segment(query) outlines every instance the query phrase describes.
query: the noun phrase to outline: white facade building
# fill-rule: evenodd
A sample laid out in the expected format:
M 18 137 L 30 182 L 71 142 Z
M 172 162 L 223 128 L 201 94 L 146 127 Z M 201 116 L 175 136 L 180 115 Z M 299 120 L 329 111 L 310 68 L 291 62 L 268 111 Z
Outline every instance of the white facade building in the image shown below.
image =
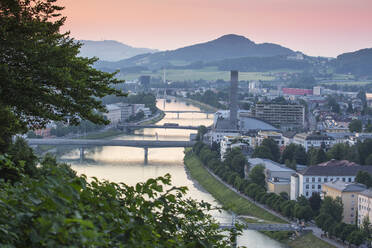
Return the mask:
M 298 196 L 302 195 L 307 198 L 311 197 L 313 192 L 322 193 L 322 186 L 324 183 L 331 182 L 338 180 L 345 182 L 354 182 L 358 171 L 367 171 L 372 174 L 372 168 L 367 168 L 370 166 L 361 166 L 351 162 L 344 160 L 342 161 L 332 160 L 325 163 L 319 165 L 311 166 L 307 167 L 305 170 L 297 172 L 296 174 L 291 176 L 291 192 L 290 196 L 291 200 L 295 200 Z
M 323 144 L 327 149 L 335 144 L 334 138 L 326 135 L 317 134 L 299 133 L 300 134 L 296 134 L 293 138 L 293 143 L 295 144 L 302 145 L 305 149 L 307 151 L 311 148 L 320 148 Z
M 220 147 L 221 159 L 223 161 L 226 154 L 234 148 L 237 147 L 241 148 L 242 150 L 253 146 L 254 138 L 249 136 L 224 136 L 220 143 Z

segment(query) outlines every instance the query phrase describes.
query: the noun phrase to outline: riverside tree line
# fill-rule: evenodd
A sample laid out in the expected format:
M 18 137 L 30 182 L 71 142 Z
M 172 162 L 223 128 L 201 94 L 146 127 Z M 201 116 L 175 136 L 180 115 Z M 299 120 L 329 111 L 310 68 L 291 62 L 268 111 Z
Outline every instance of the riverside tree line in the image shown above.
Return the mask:
M 316 224 L 330 236 L 336 237 L 344 242 L 346 241 L 352 244 L 359 245 L 370 238 L 371 229 L 369 220 L 364 220 L 362 227 L 359 229 L 356 225 L 346 224 L 342 222 L 343 205 L 340 199 L 333 199 L 327 196 L 322 201 L 319 194 L 315 193 L 308 199 L 301 195 L 297 200 L 290 200 L 288 194 L 284 192 L 279 195 L 267 192 L 263 165 L 258 165 L 252 168 L 246 178 L 244 172 L 245 166 L 249 164 L 239 148 L 235 148 L 227 153 L 223 162 L 220 159 L 220 155 L 216 146 L 211 147 L 201 142 L 197 142 L 194 146 L 191 152 L 185 156 L 197 156 L 203 164 L 224 181 L 232 186 L 240 192 L 258 202 L 266 205 L 275 211 L 280 213 L 290 219 L 295 219 L 306 222 L 311 220 L 315 220 Z M 299 149 L 306 159 L 307 154 L 302 152 L 302 148 L 298 146 L 293 145 L 283 152 L 282 157 L 275 141 L 267 139 L 263 141 L 261 147 L 265 147 L 270 155 L 274 155 L 277 161 L 288 159 L 289 151 L 293 149 Z M 358 174 L 356 181 L 371 186 L 372 179 L 370 175 L 362 172 Z M 291 232 L 279 232 L 273 235 L 276 239 L 287 239 Z M 324 156 L 331 155 L 340 148 L 335 148 Z M 370 140 L 360 144 L 361 148 L 364 144 L 369 144 Z M 253 154 L 257 156 L 257 150 L 262 149 L 258 147 Z M 291 151 L 291 155 L 295 156 L 296 152 Z M 270 156 L 265 158 L 274 158 Z
M 31 130 L 43 128 L 52 121 L 77 125 L 83 120 L 89 121 L 97 125 L 109 124 L 100 113 L 107 112 L 101 99 L 107 95 L 126 96 L 123 92 L 113 87 L 122 82 L 116 79 L 114 74 L 97 71 L 92 66 L 96 59 L 78 57 L 81 44 L 69 37 L 69 33 L 61 33 L 60 30 L 67 19 L 60 14 L 63 9 L 55 0 L 0 0 L 0 176 L 0 247 L 180 247 L 229 247 L 237 232 L 222 232 L 216 222 L 208 212 L 212 207 L 208 203 L 194 201 L 185 197 L 186 187 L 172 187 L 169 175 L 149 180 L 132 186 L 94 179 L 89 182 L 84 175 L 78 176 L 68 165 L 59 163 L 52 157 L 37 158 L 25 141 L 19 138 L 13 139 L 18 134 L 23 134 Z

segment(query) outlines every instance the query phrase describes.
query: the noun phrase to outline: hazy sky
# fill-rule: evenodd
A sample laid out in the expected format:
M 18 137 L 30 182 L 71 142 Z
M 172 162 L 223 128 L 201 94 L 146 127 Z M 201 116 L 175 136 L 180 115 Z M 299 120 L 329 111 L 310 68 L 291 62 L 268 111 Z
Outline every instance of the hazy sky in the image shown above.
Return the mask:
M 70 30 L 73 37 L 79 39 L 102 40 L 116 40 L 132 46 L 154 48 L 164 50 L 177 48 L 214 39 L 222 35 L 232 33 L 243 35 L 257 43 L 268 42 L 277 43 L 292 49 L 301 51 L 309 55 L 334 56 L 344 52 L 352 51 L 372 46 L 372 0 L 60 0 L 60 4 L 66 7 L 64 13 L 68 18 L 64 30 Z

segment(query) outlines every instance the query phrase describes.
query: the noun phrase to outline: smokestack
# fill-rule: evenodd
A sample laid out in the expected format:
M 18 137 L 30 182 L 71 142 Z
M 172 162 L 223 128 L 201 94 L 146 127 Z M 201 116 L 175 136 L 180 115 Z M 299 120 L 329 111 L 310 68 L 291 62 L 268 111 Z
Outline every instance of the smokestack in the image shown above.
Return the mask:
M 234 130 L 236 130 L 238 125 L 237 120 L 237 112 L 238 108 L 237 101 L 238 81 L 238 71 L 232 70 L 231 73 L 231 77 L 230 96 L 230 128 Z

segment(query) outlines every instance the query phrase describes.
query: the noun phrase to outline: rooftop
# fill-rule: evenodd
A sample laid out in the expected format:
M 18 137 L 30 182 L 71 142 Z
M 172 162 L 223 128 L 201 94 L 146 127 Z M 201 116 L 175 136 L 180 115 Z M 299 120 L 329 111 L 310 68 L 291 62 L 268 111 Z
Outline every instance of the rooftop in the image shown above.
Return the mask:
M 326 183 L 324 185 L 331 188 L 338 190 L 342 192 L 360 192 L 366 190 L 366 186 L 362 184 L 356 183 L 349 183 L 338 180 L 335 181 Z
M 362 195 L 372 198 L 372 189 L 367 189 L 363 191 L 358 194 Z
M 343 163 L 334 162 L 328 161 L 332 163 L 323 163 L 323 165 L 316 165 L 307 167 L 306 169 L 299 172 L 301 174 L 305 176 L 356 176 L 358 172 L 359 171 L 365 171 L 371 174 L 372 174 L 372 166 L 362 166 L 354 164 L 354 166 L 352 162 L 346 161 L 350 164 L 344 163 Z
M 342 166 L 346 167 L 351 166 L 357 166 L 359 165 L 354 162 L 351 162 L 347 160 L 337 160 L 333 159 L 331 160 L 317 165 L 320 166 Z
M 263 164 L 265 167 L 267 169 L 271 171 L 291 172 L 293 172 L 294 174 L 295 171 L 285 166 L 268 159 L 256 158 L 249 158 L 248 161 L 251 165 L 255 166 L 259 164 Z

